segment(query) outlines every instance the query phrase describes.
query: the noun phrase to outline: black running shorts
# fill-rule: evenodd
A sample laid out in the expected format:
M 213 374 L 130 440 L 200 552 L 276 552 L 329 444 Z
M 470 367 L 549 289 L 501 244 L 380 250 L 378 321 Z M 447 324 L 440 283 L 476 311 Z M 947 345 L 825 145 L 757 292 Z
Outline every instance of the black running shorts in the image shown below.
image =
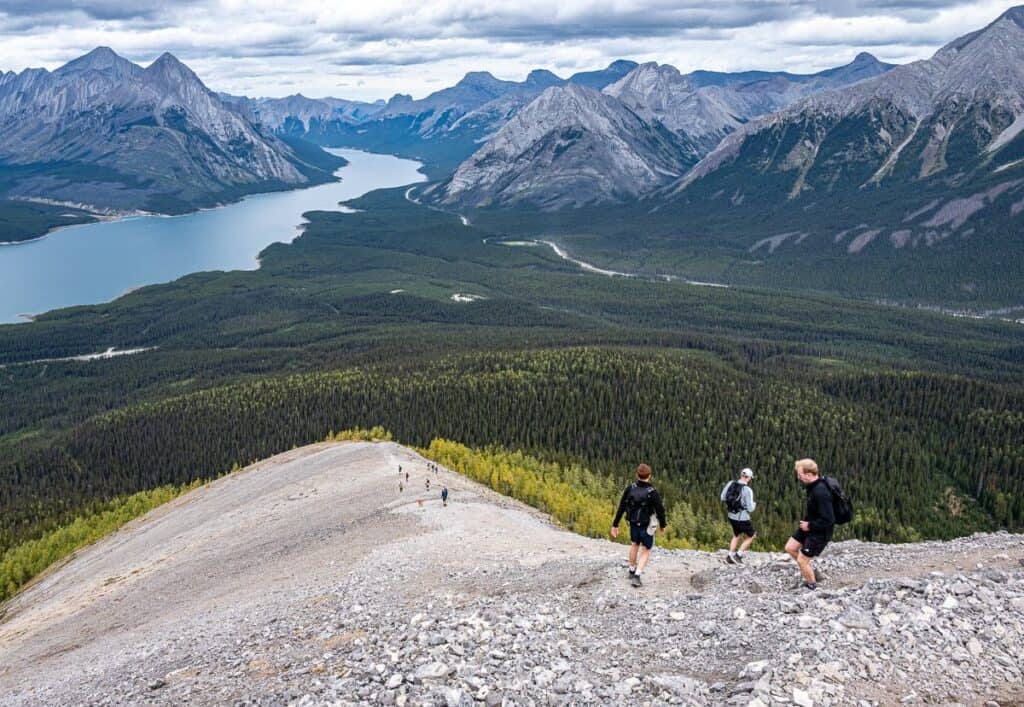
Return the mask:
M 648 533 L 647 532 L 647 525 L 637 525 L 630 523 L 631 544 L 642 545 L 648 549 L 652 548 L 654 544 L 654 536 Z
M 802 544 L 801 553 L 807 557 L 815 557 L 821 554 L 831 539 L 831 533 L 826 534 L 806 532 L 798 528 L 791 537 Z
M 750 519 L 744 520 L 737 520 L 729 519 L 733 532 L 734 536 L 745 535 L 748 537 L 754 537 L 756 533 L 755 529 Z

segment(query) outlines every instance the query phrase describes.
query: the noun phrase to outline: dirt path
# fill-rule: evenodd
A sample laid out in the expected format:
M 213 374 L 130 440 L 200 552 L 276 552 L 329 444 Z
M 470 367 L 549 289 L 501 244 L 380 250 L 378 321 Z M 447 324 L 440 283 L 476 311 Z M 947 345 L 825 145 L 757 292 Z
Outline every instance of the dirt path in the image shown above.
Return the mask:
M 538 512 L 451 472 L 433 472 L 417 453 L 392 443 L 330 443 L 294 450 L 245 468 L 165 505 L 57 566 L 7 604 L 0 626 L 0 705 L 131 704 L 450 704 L 708 704 L 794 701 L 794 690 L 805 690 L 815 704 L 885 704 L 893 694 L 926 693 L 931 701 L 1009 700 L 1020 672 L 1011 656 L 1024 631 L 1024 538 L 1003 534 L 899 547 L 859 543 L 837 543 L 820 564 L 832 577 L 815 596 L 794 594 L 795 569 L 776 554 L 751 553 L 743 567 L 726 566 L 715 553 L 655 550 L 643 590 L 629 588 L 624 570 L 625 546 L 569 534 Z M 917 676 L 925 662 L 937 666 L 924 688 Z M 440 503 L 442 485 L 451 491 L 448 508 Z M 883 677 L 891 692 L 877 691 Z
M 426 461 L 408 449 L 392 444 L 343 443 L 314 445 L 275 456 L 198 489 L 125 526 L 118 533 L 76 553 L 9 602 L 0 629 L 0 694 L 29 694 L 36 686 L 60 684 L 88 665 L 93 673 L 129 671 L 131 665 L 117 661 L 121 647 L 162 637 L 196 636 L 206 625 L 223 623 L 243 610 L 254 617 L 279 613 L 281 597 L 330 592 L 337 577 L 375 565 L 386 569 L 390 557 L 415 559 L 405 562 L 400 601 L 413 604 L 443 591 L 482 595 L 503 591 L 498 569 L 488 577 L 474 573 L 479 567 L 536 567 L 571 557 L 593 557 L 609 568 L 618 566 L 624 553 L 621 547 L 560 531 L 546 516 L 449 471 L 429 472 Z M 685 580 L 693 562 L 675 558 L 652 563 L 651 580 L 654 586 Z M 570 585 L 578 578 L 548 576 L 537 582 Z M 446 509 L 440 502 L 441 486 L 448 486 L 452 497 Z M 405 491 L 399 492 L 398 464 Z M 605 578 L 588 580 L 590 589 Z

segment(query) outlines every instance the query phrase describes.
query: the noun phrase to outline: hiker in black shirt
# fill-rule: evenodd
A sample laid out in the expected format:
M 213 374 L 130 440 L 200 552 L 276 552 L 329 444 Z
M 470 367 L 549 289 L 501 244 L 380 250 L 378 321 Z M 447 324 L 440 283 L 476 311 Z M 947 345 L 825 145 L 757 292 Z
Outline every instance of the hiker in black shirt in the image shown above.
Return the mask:
M 625 489 L 618 506 L 611 530 L 612 537 L 618 537 L 619 530 L 618 525 L 625 513 L 630 526 L 631 546 L 629 556 L 629 572 L 632 585 L 638 587 L 642 585 L 641 575 L 649 559 L 651 550 L 654 544 L 654 535 L 660 526 L 663 531 L 667 524 L 664 506 L 660 495 L 650 482 L 652 471 L 647 464 L 639 464 L 636 473 L 636 481 Z
M 785 549 L 798 563 L 804 582 L 804 587 L 812 590 L 817 588 L 815 573 L 812 564 L 812 559 L 820 554 L 831 539 L 835 523 L 835 517 L 831 492 L 820 476 L 817 465 L 812 459 L 803 459 L 795 462 L 795 469 L 798 480 L 804 485 L 807 493 L 807 505 L 805 514 L 797 529 L 787 543 Z

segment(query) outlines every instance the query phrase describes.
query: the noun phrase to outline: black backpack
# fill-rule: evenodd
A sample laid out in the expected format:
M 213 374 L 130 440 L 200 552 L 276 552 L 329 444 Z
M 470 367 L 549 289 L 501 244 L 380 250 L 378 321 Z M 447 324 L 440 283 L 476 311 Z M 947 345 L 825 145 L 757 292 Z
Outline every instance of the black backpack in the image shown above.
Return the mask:
M 742 493 L 743 485 L 736 481 L 732 481 L 726 491 L 724 503 L 728 512 L 736 514 L 745 510 L 742 500 Z
M 627 495 L 626 512 L 627 520 L 634 525 L 645 525 L 649 522 L 651 511 L 650 507 L 651 503 L 651 497 L 654 490 L 652 486 L 641 486 L 635 482 L 630 487 Z
M 848 523 L 852 520 L 854 513 L 852 502 L 840 485 L 837 480 L 831 477 L 822 478 L 831 494 L 835 523 L 841 525 Z

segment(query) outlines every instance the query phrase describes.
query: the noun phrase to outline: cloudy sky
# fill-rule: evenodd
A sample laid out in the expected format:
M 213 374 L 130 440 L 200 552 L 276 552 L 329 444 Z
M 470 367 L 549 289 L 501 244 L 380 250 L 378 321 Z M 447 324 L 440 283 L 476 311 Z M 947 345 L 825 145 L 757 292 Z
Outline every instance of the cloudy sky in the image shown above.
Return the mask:
M 767 69 L 809 72 L 845 63 L 864 49 L 887 61 L 901 63 L 927 57 L 947 41 L 990 22 L 1010 5 L 1006 2 L 957 3 L 944 0 L 644 0 L 290 0 L 25 0 L 0 0 L 0 70 L 20 70 L 30 66 L 52 68 L 103 44 L 143 65 L 168 50 L 190 65 L 212 89 L 247 95 L 279 96 L 295 93 L 371 100 L 401 92 L 419 97 L 458 80 L 468 70 L 487 70 L 501 78 L 520 80 L 533 68 L 547 68 L 560 75 L 602 67 L 618 58 L 671 63 L 684 72 L 698 68 L 721 70 Z

